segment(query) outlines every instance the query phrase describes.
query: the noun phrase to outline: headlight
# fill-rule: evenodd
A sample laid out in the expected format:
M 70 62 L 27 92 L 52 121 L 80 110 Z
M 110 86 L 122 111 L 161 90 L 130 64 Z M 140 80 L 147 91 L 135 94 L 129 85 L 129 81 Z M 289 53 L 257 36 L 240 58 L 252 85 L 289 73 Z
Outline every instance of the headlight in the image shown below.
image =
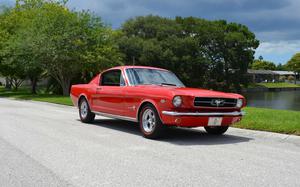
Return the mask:
M 181 96 L 175 96 L 173 99 L 173 104 L 175 107 L 179 107 L 182 103 L 182 99 Z
M 237 99 L 237 102 L 236 107 L 241 108 L 243 105 L 243 99 Z

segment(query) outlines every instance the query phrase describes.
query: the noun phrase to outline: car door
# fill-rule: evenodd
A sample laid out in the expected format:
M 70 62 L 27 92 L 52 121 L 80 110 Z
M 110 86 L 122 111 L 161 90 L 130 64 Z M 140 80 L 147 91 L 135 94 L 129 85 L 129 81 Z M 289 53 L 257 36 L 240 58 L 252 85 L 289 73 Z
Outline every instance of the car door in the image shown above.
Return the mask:
M 94 99 L 93 98 L 94 109 L 98 112 L 99 112 L 121 116 L 125 115 L 124 114 L 124 85 L 125 87 L 124 79 L 122 75 L 121 70 L 117 69 L 113 69 L 115 70 L 110 70 L 101 74 L 99 82 L 99 84 L 96 89 L 96 93 Z

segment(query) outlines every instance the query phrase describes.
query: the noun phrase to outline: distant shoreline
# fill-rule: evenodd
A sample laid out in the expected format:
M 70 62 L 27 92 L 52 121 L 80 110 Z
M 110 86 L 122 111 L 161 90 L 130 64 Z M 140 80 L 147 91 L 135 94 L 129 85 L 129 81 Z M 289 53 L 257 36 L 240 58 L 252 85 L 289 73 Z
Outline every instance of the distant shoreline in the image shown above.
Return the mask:
M 300 91 L 300 87 L 289 87 L 283 88 L 285 87 L 281 88 L 267 88 L 260 87 L 256 88 L 250 88 L 242 89 L 242 93 L 251 92 L 265 92 L 272 91 L 270 92 L 279 91 Z

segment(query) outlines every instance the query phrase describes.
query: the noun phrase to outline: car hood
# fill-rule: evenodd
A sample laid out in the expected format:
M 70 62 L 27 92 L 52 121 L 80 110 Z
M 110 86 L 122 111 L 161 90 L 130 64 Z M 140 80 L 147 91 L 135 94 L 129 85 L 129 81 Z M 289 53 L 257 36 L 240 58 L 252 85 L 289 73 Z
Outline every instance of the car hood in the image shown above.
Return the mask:
M 184 96 L 203 97 L 208 97 L 227 98 L 244 98 L 243 96 L 238 94 L 232 93 L 228 93 L 210 90 L 205 89 L 193 88 L 181 87 L 165 86 L 145 85 L 142 86 L 142 87 L 150 89 L 152 93 L 160 93 L 160 94 L 168 92 L 173 96 L 177 95 Z
M 173 88 L 172 90 L 175 95 L 193 96 L 202 97 L 210 97 L 227 98 L 242 98 L 244 97 L 238 94 L 232 93 L 228 93 L 216 91 L 204 89 L 194 88 L 188 88 L 182 87 L 180 88 Z

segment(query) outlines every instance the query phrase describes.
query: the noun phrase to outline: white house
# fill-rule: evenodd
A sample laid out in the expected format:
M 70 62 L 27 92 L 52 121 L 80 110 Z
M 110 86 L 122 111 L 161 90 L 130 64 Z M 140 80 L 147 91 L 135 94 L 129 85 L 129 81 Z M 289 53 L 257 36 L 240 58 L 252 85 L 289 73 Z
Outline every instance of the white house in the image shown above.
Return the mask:
M 295 76 L 295 73 L 292 71 L 273 71 L 274 73 L 279 75 L 282 76 Z
M 290 76 L 295 76 L 295 72 L 291 71 L 282 71 L 264 70 L 256 70 L 248 69 L 248 75 L 252 78 L 250 79 L 254 82 L 260 83 L 258 82 L 263 82 L 268 81 L 266 82 L 271 82 L 276 81 L 274 82 L 280 81 L 280 77 L 285 76 L 287 79 Z M 298 76 L 297 78 L 299 78 Z

